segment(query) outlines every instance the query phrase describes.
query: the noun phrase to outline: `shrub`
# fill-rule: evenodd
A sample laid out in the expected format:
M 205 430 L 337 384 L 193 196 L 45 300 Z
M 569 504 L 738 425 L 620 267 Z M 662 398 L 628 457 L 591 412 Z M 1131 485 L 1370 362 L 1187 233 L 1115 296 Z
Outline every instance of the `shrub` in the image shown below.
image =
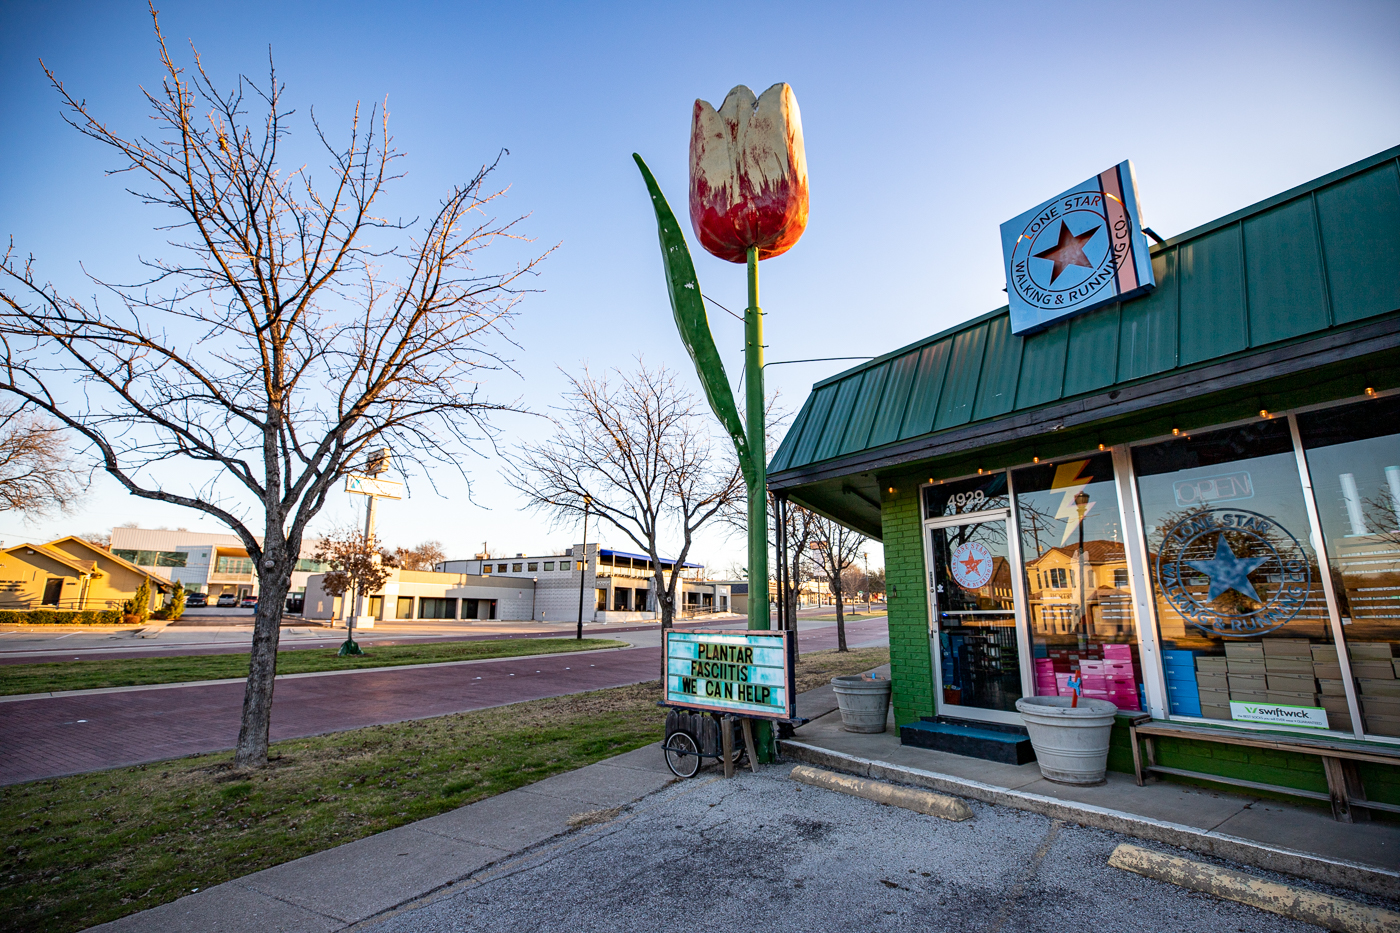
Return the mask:
M 152 592 L 149 579 L 143 579 L 132 598 L 123 603 L 122 610 L 124 616 L 137 616 L 136 622 L 144 622 L 151 614 Z
M 75 611 L 48 609 L 34 609 L 30 610 L 0 610 L 0 624 L 90 624 L 119 624 L 122 620 L 122 612 L 116 609 Z

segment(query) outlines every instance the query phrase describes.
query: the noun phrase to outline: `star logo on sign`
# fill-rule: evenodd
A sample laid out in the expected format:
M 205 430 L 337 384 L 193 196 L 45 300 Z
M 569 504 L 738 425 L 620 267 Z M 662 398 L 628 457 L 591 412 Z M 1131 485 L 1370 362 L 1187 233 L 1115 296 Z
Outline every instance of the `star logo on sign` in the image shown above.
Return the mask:
M 1071 233 L 1062 219 L 1059 233 L 1057 245 L 1039 253 L 1034 254 L 1035 258 L 1045 259 L 1053 262 L 1051 286 L 1070 265 L 1093 268 L 1084 251 L 1084 246 L 1100 230 L 1101 224 L 1084 233 L 1076 236 Z
M 1210 583 L 1206 601 L 1212 601 L 1232 589 L 1256 602 L 1263 603 L 1247 576 L 1265 562 L 1268 558 L 1240 558 L 1235 555 L 1221 533 L 1217 541 L 1216 553 L 1213 559 L 1202 561 L 1184 561 L 1187 565 L 1209 577 Z
M 981 561 L 973 557 L 969 557 L 960 561 L 966 569 L 965 572 L 970 576 L 977 574 Z

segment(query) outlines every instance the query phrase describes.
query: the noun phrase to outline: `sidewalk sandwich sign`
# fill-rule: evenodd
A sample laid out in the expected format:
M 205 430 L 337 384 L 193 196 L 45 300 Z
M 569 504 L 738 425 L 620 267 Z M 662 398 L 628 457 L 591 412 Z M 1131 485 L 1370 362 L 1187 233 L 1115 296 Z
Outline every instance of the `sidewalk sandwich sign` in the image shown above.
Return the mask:
M 665 706 L 701 710 L 754 718 L 788 720 L 795 718 L 794 675 L 794 646 L 787 631 L 669 631 L 665 632 L 666 683 Z
M 1011 327 L 1013 334 L 1032 333 L 1073 315 L 1144 294 L 1155 286 L 1148 245 L 1142 224 L 1132 163 L 1125 160 L 1001 225 Z

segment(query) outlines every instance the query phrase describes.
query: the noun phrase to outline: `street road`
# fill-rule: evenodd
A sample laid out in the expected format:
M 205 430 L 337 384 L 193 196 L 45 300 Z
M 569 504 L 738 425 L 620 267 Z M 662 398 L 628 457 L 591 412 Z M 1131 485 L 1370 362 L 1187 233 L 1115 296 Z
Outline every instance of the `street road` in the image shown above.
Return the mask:
M 1318 928 L 1124 872 L 1105 863 L 1118 842 L 1148 843 L 1026 812 L 969 801 L 975 818 L 957 824 L 790 781 L 789 765 L 772 765 L 727 781 L 706 772 L 643 799 L 611 822 L 544 843 L 534 850 L 485 869 L 416 908 L 402 909 L 374 927 L 387 933 L 523 933 L 564 930 L 574 933 L 755 928 L 774 933 L 840 930 L 994 933 L 1189 931 L 1193 933 L 1300 933 Z M 1271 880 L 1299 881 L 1249 869 Z
M 659 633 L 652 631 L 632 634 L 632 639 L 652 641 L 653 646 L 562 655 L 491 660 L 441 666 L 406 666 L 387 670 L 278 678 L 270 727 L 273 741 L 452 713 L 640 682 L 660 677 Z M 244 688 L 242 682 L 157 688 L 124 688 L 107 692 L 0 703 L 0 784 L 9 784 L 232 748 L 237 738 Z M 886 643 L 888 638 L 885 617 L 847 623 L 848 641 L 852 648 Z M 833 623 L 800 623 L 800 642 L 803 653 L 834 648 L 836 635 Z

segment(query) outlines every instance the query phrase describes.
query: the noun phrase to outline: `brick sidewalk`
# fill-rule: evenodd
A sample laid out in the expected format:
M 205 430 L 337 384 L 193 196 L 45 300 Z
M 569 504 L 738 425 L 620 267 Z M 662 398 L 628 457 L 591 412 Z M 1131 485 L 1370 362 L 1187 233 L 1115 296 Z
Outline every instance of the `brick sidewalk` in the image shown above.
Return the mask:
M 636 648 L 545 657 L 511 658 L 435 667 L 406 666 L 392 670 L 278 679 L 271 725 L 272 741 L 440 715 L 629 684 L 659 677 L 660 648 Z M 0 759 L 0 784 L 11 784 L 232 748 L 237 739 L 244 687 L 241 683 L 104 693 L 0 703 L 4 752 Z M 847 624 L 848 638 L 852 645 L 879 643 L 886 635 L 884 618 Z M 803 652 L 835 648 L 835 627 L 831 626 L 802 634 Z

